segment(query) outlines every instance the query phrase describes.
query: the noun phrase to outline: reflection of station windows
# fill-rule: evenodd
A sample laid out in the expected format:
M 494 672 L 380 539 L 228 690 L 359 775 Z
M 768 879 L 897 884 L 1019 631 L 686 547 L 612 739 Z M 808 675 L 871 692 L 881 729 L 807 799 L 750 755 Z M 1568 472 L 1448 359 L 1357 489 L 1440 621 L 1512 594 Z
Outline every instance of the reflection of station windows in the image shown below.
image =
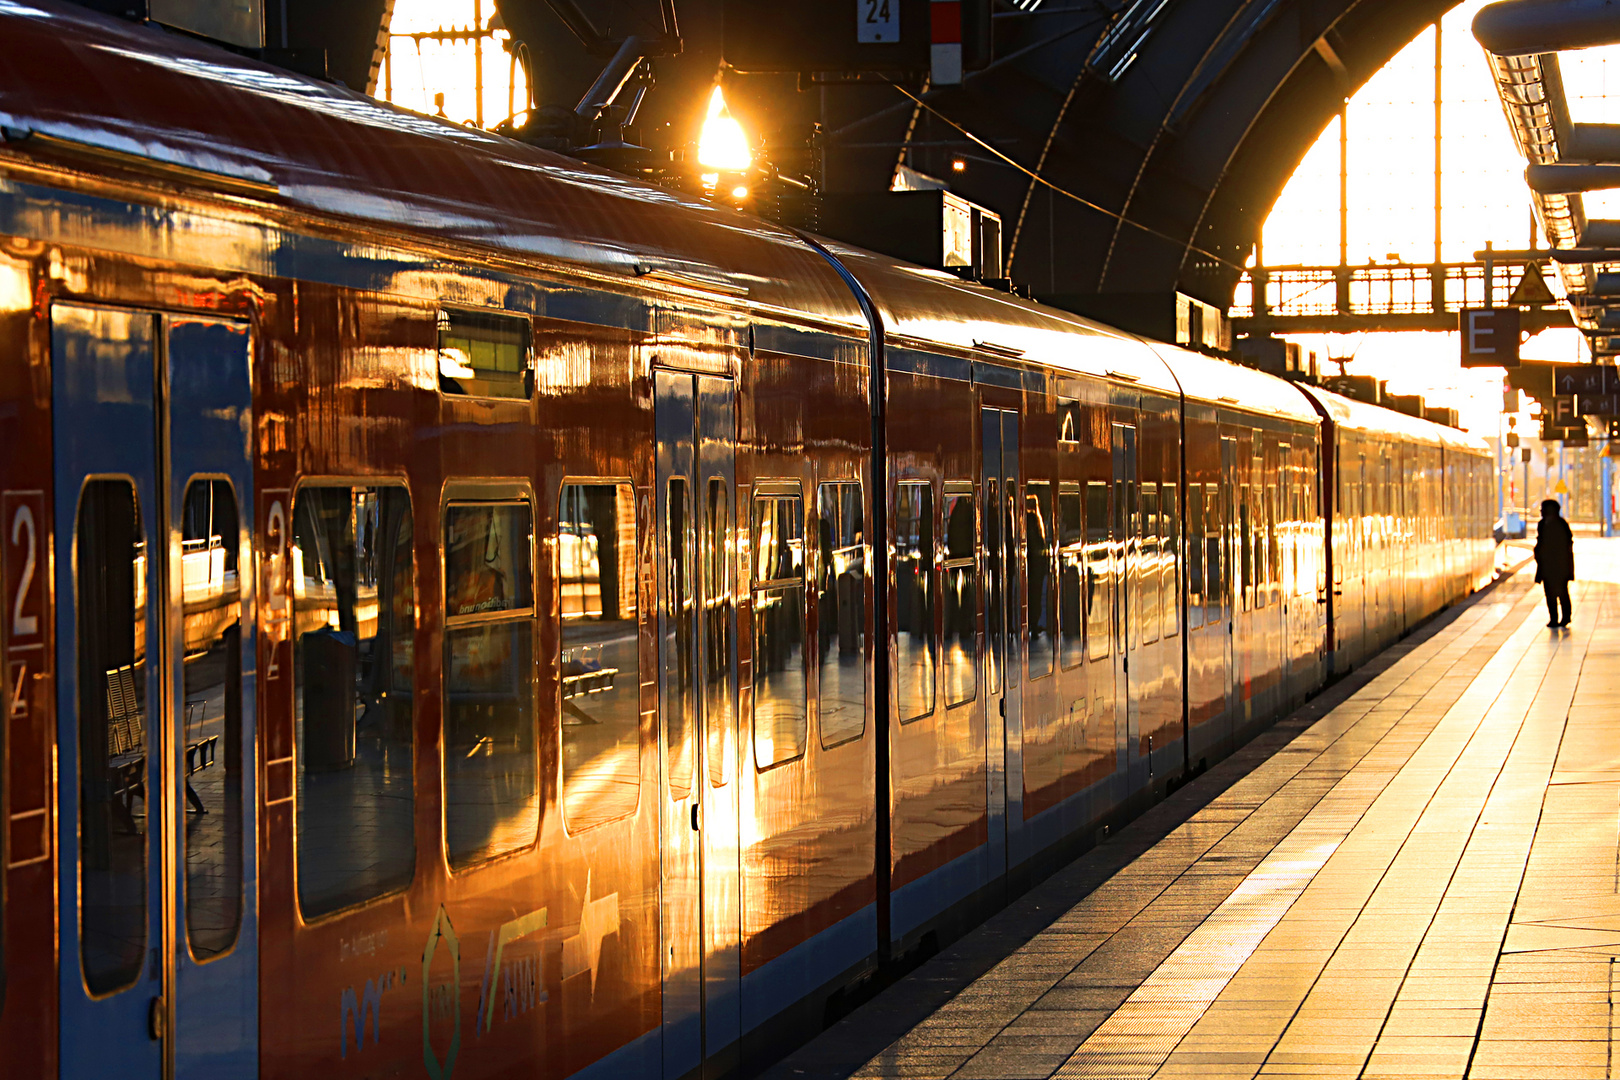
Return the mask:
M 538 808 L 533 663 L 535 605 L 533 583 L 533 510 L 526 498 L 483 501 L 451 501 L 445 509 L 445 695 L 444 708 L 446 845 L 451 866 L 456 870 L 532 844 L 538 829 Z
M 534 386 L 531 325 L 528 319 L 522 316 L 488 311 L 445 309 L 440 311 L 438 321 L 439 386 L 447 394 L 527 400 L 532 397 Z
M 1077 444 L 1081 441 L 1080 436 L 1082 429 L 1082 419 L 1080 413 L 1080 406 L 1078 402 L 1060 402 L 1059 409 L 1060 415 L 1059 442 L 1065 444 Z
M 762 769 L 799 757 L 805 752 L 807 729 L 804 643 L 805 631 L 805 597 L 802 489 L 795 480 L 757 483 L 753 503 L 753 682 L 755 766 Z
M 297 494 L 293 514 L 295 736 L 297 771 L 297 886 L 301 913 L 310 919 L 405 888 L 413 876 L 415 857 L 413 766 L 415 597 L 414 590 L 414 530 L 409 495 L 402 486 L 304 485 Z M 212 520 L 220 525 L 221 492 L 215 492 Z M 365 828 L 337 828 L 333 822 L 364 820 Z
M 817 523 L 818 556 L 816 571 L 820 685 L 819 716 L 822 746 L 826 749 L 859 737 L 865 730 L 866 578 L 866 557 L 863 492 L 859 482 L 827 482 L 818 486 Z
M 1063 670 L 1069 670 L 1081 664 L 1085 658 L 1086 600 L 1087 574 L 1082 489 L 1078 483 L 1061 483 L 1059 491 L 1057 513 L 1060 649 L 1060 662 Z
M 897 703 L 900 721 L 907 722 L 933 714 L 935 697 L 937 643 L 934 620 L 935 530 L 933 490 L 930 481 L 908 481 L 897 484 L 894 547 L 896 594 Z
M 629 483 L 593 482 L 562 485 L 558 529 L 558 579 L 561 628 L 560 709 L 564 820 L 571 833 L 631 814 L 638 803 L 640 778 L 639 701 L 639 656 L 635 497 Z
M 946 481 L 944 488 L 945 536 L 943 642 L 946 696 L 947 707 L 963 704 L 977 698 L 977 576 L 975 498 L 971 481 Z

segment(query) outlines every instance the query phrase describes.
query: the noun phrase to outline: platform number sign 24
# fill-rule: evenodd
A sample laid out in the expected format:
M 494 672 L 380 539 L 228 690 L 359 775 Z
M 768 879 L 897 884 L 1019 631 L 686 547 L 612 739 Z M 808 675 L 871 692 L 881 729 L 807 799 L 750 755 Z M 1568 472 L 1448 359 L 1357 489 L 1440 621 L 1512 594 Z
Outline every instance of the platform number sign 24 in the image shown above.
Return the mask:
M 901 0 L 855 0 L 857 11 L 857 40 L 859 44 L 884 44 L 897 43 L 900 39 L 899 17 Z

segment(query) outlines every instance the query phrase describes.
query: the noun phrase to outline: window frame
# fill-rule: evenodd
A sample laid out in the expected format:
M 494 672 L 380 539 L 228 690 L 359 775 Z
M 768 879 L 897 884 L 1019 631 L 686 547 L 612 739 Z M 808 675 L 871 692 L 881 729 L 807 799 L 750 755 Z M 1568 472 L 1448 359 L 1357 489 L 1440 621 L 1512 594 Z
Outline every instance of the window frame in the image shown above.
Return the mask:
M 641 492 L 629 476 L 580 476 L 566 473 L 558 484 L 554 535 L 560 538 L 563 521 L 563 497 L 569 487 L 610 486 L 628 488 L 635 522 L 635 534 L 629 551 L 633 560 L 636 598 L 636 656 L 637 660 L 636 699 L 637 724 L 636 779 L 636 802 L 624 812 L 577 827 L 570 825 L 566 797 L 567 772 L 563 744 L 563 721 L 561 664 L 565 646 L 563 636 L 565 624 L 562 608 L 562 590 L 563 584 L 561 543 L 557 543 L 553 576 L 556 618 L 557 676 L 554 713 L 557 727 L 557 785 L 556 802 L 565 834 L 573 837 L 636 815 L 642 805 L 644 784 L 642 774 L 646 744 L 642 726 L 647 714 L 641 699 L 641 647 L 646 635 L 646 609 L 641 546 L 643 542 Z M 536 521 L 535 530 L 538 547 L 539 525 Z
M 370 475 L 317 474 L 298 477 L 287 496 L 286 549 L 282 574 L 291 625 L 290 648 L 296 665 L 297 636 L 298 582 L 294 576 L 293 551 L 297 545 L 296 523 L 300 497 L 310 488 L 347 488 L 352 495 L 355 488 L 391 488 L 404 491 L 412 525 L 412 590 L 415 613 L 412 644 L 411 781 L 413 800 L 412 825 L 412 867 L 410 877 L 398 888 L 312 915 L 306 912 L 298 883 L 298 822 L 302 812 L 302 801 L 297 796 L 299 764 L 296 731 L 292 732 L 292 787 L 294 855 L 292 895 L 299 919 L 307 925 L 323 923 L 357 912 L 375 904 L 407 894 L 413 888 L 421 869 L 418 846 L 421 838 L 415 822 L 416 800 L 420 797 L 423 765 L 417 703 L 420 693 L 421 656 L 415 637 L 422 625 L 422 563 L 416 552 L 418 505 L 409 475 L 401 473 Z M 255 580 L 253 602 L 260 603 Z M 296 706 L 289 700 L 295 725 Z M 257 903 L 252 897 L 245 897 L 244 904 Z M 253 838 L 244 837 L 244 843 L 254 843 Z M 440 554 L 442 579 L 443 550 Z
M 750 752 L 757 773 L 765 773 L 805 759 L 811 742 L 809 727 L 809 659 L 803 654 L 810 650 L 806 538 L 807 520 L 804 496 L 804 482 L 798 478 L 767 478 L 755 478 L 748 488 L 748 539 L 746 552 L 749 610 L 750 707 L 748 716 Z M 800 627 L 804 690 L 801 712 L 803 728 L 803 744 L 796 754 L 768 762 L 761 762 L 757 735 L 759 695 L 756 688 L 758 666 L 754 653 L 759 631 L 758 600 L 761 593 L 781 592 L 800 589 L 803 616 Z M 801 550 L 798 578 L 775 578 L 762 581 L 755 580 L 759 550 L 756 510 L 760 499 L 793 498 L 798 500 L 798 539 Z
M 898 561 L 900 557 L 899 530 L 900 491 L 905 488 L 919 488 L 927 492 L 927 506 L 931 543 L 923 556 L 928 561 L 919 568 L 925 575 L 925 590 L 928 606 L 927 640 L 932 678 L 928 693 L 928 706 L 923 712 L 907 717 L 901 707 L 901 697 L 898 692 L 901 681 L 898 670 L 893 681 L 892 697 L 900 724 L 905 725 L 933 716 L 939 708 L 939 637 L 938 616 L 939 520 L 942 502 L 934 498 L 934 480 L 926 477 L 904 477 L 895 480 L 895 495 L 896 527 L 890 540 L 895 562 L 893 576 L 897 592 L 896 605 L 895 638 L 897 643 L 900 631 L 898 620 L 898 592 L 899 584 Z M 919 536 L 918 550 L 922 550 Z
M 1059 571 L 1056 502 L 1059 483 L 1045 479 L 1025 479 L 1023 487 L 1024 536 L 1023 599 L 1025 606 L 1023 625 L 1026 681 L 1036 682 L 1053 675 L 1060 669 L 1060 628 L 1058 576 Z M 1030 567 L 1035 561 L 1030 542 L 1029 527 L 1031 504 L 1039 499 L 1035 488 L 1045 492 L 1045 504 L 1035 508 L 1045 514 L 1044 524 L 1046 545 L 1045 570 L 1047 614 L 1046 626 L 1048 663 L 1045 670 L 1036 675 L 1030 662 L 1030 646 L 1033 620 L 1029 613 L 1036 598 L 1031 580 Z
M 520 402 L 527 407 L 535 400 L 537 379 L 534 318 L 529 314 L 491 306 L 482 308 L 467 304 L 440 303 L 435 312 L 436 343 L 434 352 L 436 389 L 442 398 L 462 398 L 487 402 Z M 455 377 L 478 382 L 489 381 L 476 376 L 458 376 L 445 374 L 444 342 L 451 320 L 458 315 L 465 318 L 492 320 L 507 319 L 515 325 L 520 322 L 526 327 L 523 344 L 521 377 L 525 392 L 521 395 L 481 393 L 448 388 L 447 383 Z M 490 370 L 468 367 L 475 372 Z
M 476 872 L 537 849 L 545 822 L 540 726 L 538 680 L 530 678 L 535 741 L 536 825 L 533 837 L 527 843 L 457 867 L 449 852 L 448 791 L 445 708 L 448 703 L 447 681 L 450 669 L 445 657 L 451 630 L 467 626 L 515 623 L 524 617 L 530 621 L 534 634 L 530 665 L 538 666 L 540 639 L 538 542 L 540 521 L 536 513 L 539 503 L 533 482 L 525 478 L 447 478 L 441 486 L 435 535 L 438 552 L 439 587 L 434 599 L 439 606 L 441 643 L 436 691 L 440 696 L 438 769 L 440 848 L 450 878 Z M 513 609 L 485 615 L 451 616 L 448 611 L 448 517 L 452 506 L 509 505 L 524 502 L 530 510 L 530 550 L 529 557 L 531 605 L 525 614 Z
M 817 694 L 816 737 L 822 750 L 830 750 L 864 738 L 868 729 L 869 714 L 873 698 L 866 676 L 867 664 L 871 648 L 868 620 L 871 612 L 866 596 L 867 588 L 873 584 L 871 573 L 872 549 L 864 483 L 859 476 L 849 478 L 833 477 L 817 479 L 813 485 L 816 497 L 814 507 L 815 562 L 813 575 L 817 588 L 816 623 L 814 635 L 807 635 L 806 644 L 815 641 L 817 660 Z M 859 729 L 828 742 L 823 724 L 821 688 L 822 660 L 820 641 L 821 621 L 823 613 L 819 600 L 819 588 L 825 568 L 822 564 L 820 537 L 824 491 L 852 486 L 856 489 L 861 515 L 862 582 L 861 591 L 861 632 L 864 638 L 861 658 L 862 680 L 862 715 Z M 806 533 L 811 531 L 807 522 Z
M 942 486 L 941 511 L 941 536 L 944 558 L 938 560 L 937 568 L 941 592 L 941 613 L 943 617 L 944 587 L 952 570 L 969 569 L 972 586 L 971 612 L 973 625 L 971 665 L 972 671 L 972 694 L 953 703 L 949 694 L 949 682 L 945 683 L 945 703 L 947 711 L 971 704 L 978 700 L 981 662 L 979 642 L 980 587 L 982 542 L 980 535 L 980 514 L 981 502 L 976 484 L 971 480 L 945 480 Z M 949 505 L 952 497 L 969 499 L 974 524 L 970 555 L 951 558 L 949 543 Z M 942 655 L 946 636 L 941 633 L 936 663 L 943 673 Z

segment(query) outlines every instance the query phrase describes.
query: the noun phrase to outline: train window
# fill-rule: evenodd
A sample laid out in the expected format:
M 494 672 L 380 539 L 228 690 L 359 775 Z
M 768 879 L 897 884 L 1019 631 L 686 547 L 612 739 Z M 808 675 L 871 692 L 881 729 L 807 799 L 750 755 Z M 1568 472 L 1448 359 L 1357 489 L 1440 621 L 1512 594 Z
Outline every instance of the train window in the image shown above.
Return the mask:
M 1082 494 L 1078 484 L 1063 484 L 1060 489 L 1058 507 L 1060 650 L 1061 666 L 1067 671 L 1084 661 L 1085 607 L 1084 596 L 1085 562 Z
M 1155 483 L 1142 483 L 1141 488 L 1141 510 L 1138 527 L 1141 553 L 1136 577 L 1138 598 L 1137 611 L 1137 638 L 1142 645 L 1159 640 L 1161 616 L 1160 593 L 1161 559 L 1159 535 L 1159 486 Z
M 398 487 L 304 486 L 294 503 L 292 567 L 296 637 L 294 656 L 297 787 L 297 884 L 301 911 L 309 919 L 407 887 L 414 871 L 413 682 L 416 619 L 412 512 L 408 492 Z M 364 822 L 366 827 L 334 827 L 334 822 Z
M 932 714 L 935 702 L 936 650 L 933 597 L 935 565 L 934 516 L 931 483 L 906 481 L 898 484 L 894 538 L 897 609 L 896 620 L 897 701 L 900 721 L 905 722 Z
M 947 482 L 945 489 L 945 543 L 943 623 L 944 627 L 943 658 L 946 703 L 949 707 L 975 700 L 977 684 L 977 589 L 974 498 L 971 482 Z
M 561 487 L 557 537 L 561 659 L 559 688 L 562 766 L 562 807 L 565 823 L 574 833 L 631 813 L 638 803 L 640 782 L 640 736 L 639 611 L 637 581 L 637 523 L 633 488 L 627 483 L 567 483 Z
M 1086 533 L 1084 601 L 1087 619 L 1087 649 L 1090 660 L 1100 660 L 1110 656 L 1110 640 L 1113 611 L 1114 576 L 1110 548 L 1109 483 L 1092 480 L 1086 487 L 1085 521 Z
M 243 776 L 241 610 L 237 559 L 241 542 L 235 496 L 228 481 L 199 478 L 188 483 L 183 506 L 181 564 L 185 647 L 183 710 L 185 788 L 195 813 L 184 813 L 186 876 L 184 907 L 188 943 L 193 956 L 202 961 L 226 952 L 237 939 L 242 909 L 242 780 Z
M 1278 486 L 1274 483 L 1266 484 L 1265 499 L 1266 557 L 1267 555 L 1266 582 L 1268 586 L 1277 586 L 1281 581 L 1281 542 L 1279 516 L 1280 508 Z
M 1078 444 L 1080 440 L 1080 433 L 1083 429 L 1079 402 L 1063 402 L 1060 406 L 1059 439 L 1060 444 Z
M 1205 620 L 1206 585 L 1204 572 L 1205 560 L 1205 507 L 1204 486 L 1200 484 L 1189 484 L 1187 490 L 1187 533 L 1189 540 L 1187 552 L 1188 600 L 1188 630 L 1196 629 L 1202 626 Z
M 532 333 L 529 320 L 521 316 L 489 311 L 446 309 L 439 312 L 438 327 L 439 384 L 442 391 L 449 394 L 528 400 L 533 394 Z
M 450 867 L 459 870 L 531 844 L 538 833 L 539 805 L 534 670 L 533 510 L 528 500 L 452 501 L 446 507 L 444 521 L 445 606 L 444 715 L 444 799 L 445 841 Z
M 1001 665 L 1004 652 L 1004 614 L 1005 598 L 1002 588 L 1005 561 L 1002 534 L 1004 517 L 1000 512 L 1000 485 L 997 479 L 987 477 L 984 483 L 983 548 L 984 556 L 983 571 L 985 579 L 985 627 L 987 642 L 985 673 L 987 692 L 993 694 L 1001 691 Z
M 1051 483 L 1042 481 L 1031 481 L 1026 485 L 1025 510 L 1026 542 L 1026 582 L 1028 673 L 1032 680 L 1050 674 L 1053 666 L 1056 615 L 1054 596 L 1054 547 L 1052 533 L 1054 521 Z
M 80 497 L 74 557 L 78 618 L 79 865 L 81 960 L 85 982 L 91 994 L 106 994 L 131 985 L 139 977 L 146 954 L 147 930 L 148 828 L 154 824 L 145 784 L 150 738 L 147 677 L 148 560 L 140 509 L 132 483 L 121 478 L 86 482 Z
M 823 483 L 818 488 L 818 617 L 820 736 L 823 747 L 831 747 L 860 736 L 864 732 L 866 713 L 866 557 L 863 494 L 859 483 Z
M 703 618 L 706 771 L 710 786 L 724 787 L 735 772 L 734 657 L 734 600 L 733 577 L 735 546 L 732 525 L 732 489 L 727 479 L 711 475 L 706 484 L 704 504 L 705 519 L 701 560 Z
M 1234 586 L 1240 594 L 1241 610 L 1248 611 L 1253 605 L 1253 538 L 1251 527 L 1250 486 L 1244 483 L 1238 487 L 1236 492 L 1238 500 L 1236 525 L 1239 533 L 1239 556 L 1235 574 Z
M 1178 634 L 1180 617 L 1179 507 L 1177 503 L 1177 487 L 1167 483 L 1161 490 L 1160 525 L 1159 533 L 1161 568 L 1161 595 L 1162 635 L 1167 638 Z
M 693 576 L 694 532 L 689 485 L 685 477 L 672 477 L 666 482 L 664 522 L 664 620 L 660 638 L 663 661 L 661 715 L 669 796 L 674 800 L 683 800 L 690 795 L 695 764 L 694 740 L 697 709 L 697 693 L 693 654 L 697 603 Z
M 1218 484 L 1208 484 L 1206 488 L 1204 519 L 1204 585 L 1205 623 L 1223 623 L 1229 620 L 1230 557 L 1229 548 L 1224 542 L 1223 493 L 1230 489 Z
M 802 497 L 795 491 L 755 491 L 752 528 L 754 546 L 753 601 L 753 723 L 756 767 L 762 769 L 800 757 L 805 751 L 807 740 L 805 659 L 804 655 L 805 599 Z

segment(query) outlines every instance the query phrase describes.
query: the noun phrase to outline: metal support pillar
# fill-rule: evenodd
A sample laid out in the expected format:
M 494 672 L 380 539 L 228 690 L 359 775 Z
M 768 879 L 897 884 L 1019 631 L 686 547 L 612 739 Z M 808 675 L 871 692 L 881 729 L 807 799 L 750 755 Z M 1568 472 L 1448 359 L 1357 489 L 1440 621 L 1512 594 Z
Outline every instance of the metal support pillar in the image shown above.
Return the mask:
M 1602 536 L 1608 538 L 1615 536 L 1614 505 L 1613 495 L 1614 489 L 1614 459 L 1608 455 L 1609 441 L 1604 439 L 1604 452 L 1601 462 L 1600 518 L 1602 527 Z
M 1350 276 L 1348 261 L 1348 175 L 1349 153 L 1348 128 L 1348 96 L 1342 100 L 1339 118 L 1339 268 L 1336 284 L 1336 309 L 1339 314 L 1347 314 L 1351 311 Z
M 1431 308 L 1436 314 L 1445 312 L 1446 279 L 1444 270 L 1443 233 L 1443 40 L 1443 21 L 1438 19 L 1434 25 L 1434 92 L 1433 96 L 1434 118 L 1434 236 L 1433 267 L 1431 271 Z

